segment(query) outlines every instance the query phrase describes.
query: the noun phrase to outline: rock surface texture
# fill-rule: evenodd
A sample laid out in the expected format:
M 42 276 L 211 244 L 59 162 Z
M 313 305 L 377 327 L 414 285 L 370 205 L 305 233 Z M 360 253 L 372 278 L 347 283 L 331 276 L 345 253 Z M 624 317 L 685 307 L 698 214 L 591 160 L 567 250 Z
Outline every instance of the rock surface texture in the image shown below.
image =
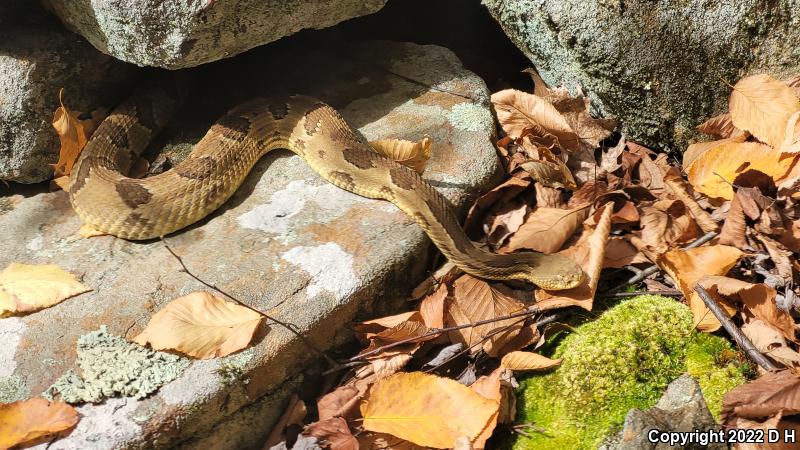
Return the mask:
M 288 0 L 231 0 L 223 1 L 143 0 L 132 2 L 125 0 L 48 0 L 51 9 L 71 28 L 83 36 L 98 49 L 121 60 L 139 65 L 177 69 L 191 67 L 236 55 L 250 49 L 279 39 L 306 28 L 325 28 L 351 18 L 376 12 L 384 6 L 386 0 L 346 0 L 324 1 Z
M 625 418 L 624 429 L 599 448 L 603 450 L 643 450 L 647 449 L 660 450 L 675 448 L 668 443 L 651 443 L 648 439 L 648 432 L 652 429 L 674 432 L 689 432 L 721 429 L 714 420 L 706 404 L 698 382 L 690 376 L 685 374 L 669 384 L 665 393 L 654 407 L 644 411 L 637 409 L 631 409 Z M 722 450 L 727 449 L 727 444 L 715 443 L 704 445 L 694 443 L 681 447 L 688 450 L 695 449 Z
M 740 1 L 690 0 L 678 2 L 670 0 L 635 0 L 620 2 L 600 0 L 483 0 L 484 4 L 511 39 L 535 65 L 546 82 L 555 85 L 579 86 L 592 97 L 599 112 L 622 118 L 628 137 L 648 145 L 683 151 L 687 142 L 696 136 L 694 127 L 708 118 L 725 110 L 730 88 L 726 85 L 749 73 L 768 72 L 779 78 L 800 72 L 800 0 L 744 0 Z
M 79 36 L 57 25 L 8 23 L 0 22 L 0 179 L 32 184 L 52 177 L 52 169 L 49 165 L 58 160 L 59 140 L 51 124 L 54 112 L 59 105 L 59 90 L 63 87 L 65 101 L 71 110 L 87 112 L 103 104 L 113 101 L 133 75 L 135 67 L 127 65 L 99 52 Z
M 249 349 L 227 357 L 185 363 L 147 352 L 129 352 L 117 335 L 129 340 L 141 332 L 153 314 L 174 298 L 207 288 L 180 271 L 179 263 L 160 242 L 130 242 L 107 236 L 83 239 L 74 235 L 81 225 L 64 192 L 12 196 L 0 199 L 0 235 L 14 238 L 0 240 L 0 269 L 15 261 L 29 264 L 54 263 L 78 276 L 94 290 L 28 316 L 0 319 L 0 397 L 6 401 L 40 394 L 78 364 L 85 370 L 109 360 L 109 352 L 119 351 L 123 361 L 145 365 L 148 380 L 129 380 L 147 391 L 155 380 L 162 386 L 144 399 L 117 396 L 99 404 L 80 405 L 81 421 L 70 435 L 49 445 L 49 449 L 173 448 L 214 449 L 260 448 L 274 421 L 282 414 L 285 399 L 302 378 L 301 371 L 316 355 L 288 330 L 266 323 Z M 402 303 L 409 290 L 426 274 L 430 243 L 420 228 L 390 203 L 362 198 L 325 183 L 298 157 L 288 152 L 273 152 L 258 163 L 237 193 L 217 212 L 201 222 L 166 239 L 193 272 L 263 312 L 292 324 L 320 348 L 327 348 L 349 336 L 347 325 L 355 318 L 388 312 Z M 337 52 L 301 52 L 266 49 L 204 68 L 198 91 L 159 144 L 174 150 L 190 146 L 226 110 L 246 98 L 279 91 L 300 92 L 320 98 L 336 107 L 367 139 L 432 137 L 433 155 L 424 176 L 464 212 L 467 202 L 492 183 L 498 169 L 494 145 L 494 127 L 484 81 L 466 70 L 452 53 L 440 47 L 373 41 L 344 48 Z M 115 373 L 140 373 L 139 369 L 116 363 Z M 115 386 L 107 392 L 127 392 L 131 386 Z M 278 61 L 284 69 L 277 73 L 268 69 Z

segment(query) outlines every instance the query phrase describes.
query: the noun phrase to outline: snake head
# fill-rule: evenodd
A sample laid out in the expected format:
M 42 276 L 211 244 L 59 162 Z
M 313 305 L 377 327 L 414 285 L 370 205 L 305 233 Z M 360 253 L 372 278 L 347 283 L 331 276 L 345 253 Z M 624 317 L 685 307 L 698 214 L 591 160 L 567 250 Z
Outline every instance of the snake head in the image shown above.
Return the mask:
M 584 280 L 586 276 L 582 268 L 573 260 L 565 256 L 557 254 L 548 255 L 533 252 L 524 254 L 529 255 L 528 270 L 519 273 L 518 279 L 522 279 L 537 285 L 542 289 L 551 290 L 564 290 L 577 287 Z

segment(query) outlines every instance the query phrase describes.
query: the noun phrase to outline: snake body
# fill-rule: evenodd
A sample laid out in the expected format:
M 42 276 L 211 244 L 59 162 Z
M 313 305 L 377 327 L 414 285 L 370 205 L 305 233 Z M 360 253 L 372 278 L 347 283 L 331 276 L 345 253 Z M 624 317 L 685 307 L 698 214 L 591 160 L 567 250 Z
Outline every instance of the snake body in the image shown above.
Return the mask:
M 97 230 L 129 240 L 151 239 L 177 231 L 201 219 L 222 205 L 238 188 L 256 162 L 266 153 L 276 149 L 288 149 L 303 158 L 310 167 L 324 179 L 343 189 L 365 197 L 390 201 L 415 220 L 446 257 L 464 271 L 482 278 L 498 280 L 523 280 L 547 289 L 568 289 L 581 282 L 583 272 L 574 262 L 564 256 L 535 253 L 493 254 L 474 245 L 463 231 L 447 200 L 411 169 L 376 153 L 345 121 L 336 110 L 314 98 L 303 96 L 280 96 L 268 99 L 255 99 L 238 105 L 214 123 L 185 160 L 166 172 L 142 179 L 130 179 L 126 174 L 154 135 L 169 119 L 177 108 L 178 101 L 168 85 L 155 83 L 140 90 L 119 106 L 100 124 L 82 152 L 71 173 L 69 196 L 73 208 L 86 223 Z

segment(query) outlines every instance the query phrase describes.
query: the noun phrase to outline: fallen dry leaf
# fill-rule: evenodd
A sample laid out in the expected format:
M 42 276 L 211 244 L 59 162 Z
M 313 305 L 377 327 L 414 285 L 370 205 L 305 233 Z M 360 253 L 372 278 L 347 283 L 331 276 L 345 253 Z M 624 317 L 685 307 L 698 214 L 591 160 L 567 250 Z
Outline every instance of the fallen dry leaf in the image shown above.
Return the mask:
M 55 177 L 69 175 L 81 151 L 88 141 L 89 133 L 87 133 L 85 121 L 78 119 L 78 113 L 70 111 L 63 103 L 63 88 L 59 92 L 59 99 L 60 107 L 56 109 L 52 123 L 59 137 L 61 145 L 58 162 L 53 166 Z
M 429 328 L 435 328 L 440 329 L 444 327 L 444 312 L 446 308 L 446 302 L 449 295 L 448 283 L 441 283 L 437 290 L 423 299 L 420 303 L 419 310 L 423 323 Z
M 588 310 L 592 309 L 594 297 L 603 265 L 606 246 L 608 241 L 611 228 L 611 215 L 613 208 L 612 203 L 607 203 L 602 209 L 602 216 L 597 222 L 596 228 L 589 234 L 588 230 L 583 231 L 587 238 L 575 246 L 568 248 L 562 253 L 572 257 L 581 267 L 586 275 L 580 285 L 572 289 L 556 291 L 537 290 L 536 294 L 537 306 L 543 310 L 558 308 L 568 306 L 578 306 Z M 575 257 L 580 254 L 580 258 Z
M 302 425 L 307 413 L 307 409 L 304 402 L 295 394 L 292 394 L 284 413 L 275 425 L 263 445 L 262 450 L 268 450 L 285 439 L 286 428 L 293 425 L 297 426 Z
M 800 152 L 800 110 L 791 116 L 786 125 L 784 139 L 780 147 L 780 151 L 783 153 L 796 153 Z
M 800 354 L 791 348 L 779 330 L 769 325 L 762 320 L 747 316 L 747 320 L 742 324 L 741 329 L 744 335 L 751 341 L 758 351 L 778 362 L 786 367 L 800 367 Z
M 746 77 L 740 80 L 734 87 L 730 97 L 729 107 L 733 124 L 740 129 L 749 132 L 763 142 L 775 148 L 779 148 L 784 140 L 785 127 L 791 115 L 800 110 L 800 101 L 789 86 L 765 74 Z
M 507 253 L 522 249 L 533 250 L 548 254 L 557 252 L 589 214 L 589 205 L 582 205 L 572 209 L 538 208 L 525 219 L 525 221 L 513 235 L 509 237 L 507 244 L 502 247 L 499 251 Z
M 356 387 L 352 385 L 345 385 L 337 388 L 333 391 L 326 394 L 317 401 L 319 420 L 324 420 L 338 416 L 351 419 L 355 418 L 358 411 L 358 406 L 364 393 Z
M 749 283 L 745 281 L 733 278 L 721 276 L 708 276 L 700 279 L 697 283 L 704 287 L 710 293 L 714 292 L 740 302 L 757 318 L 781 331 L 788 340 L 795 340 L 794 322 L 790 315 L 777 307 L 775 300 L 777 293 L 774 289 L 763 284 Z
M 471 442 L 467 438 L 467 443 L 471 444 L 471 448 L 480 449 L 485 448 L 486 442 L 492 435 L 496 427 L 497 423 L 501 423 L 507 418 L 509 410 L 515 407 L 515 397 L 509 383 L 502 382 L 508 379 L 512 376 L 511 372 L 502 367 L 498 367 L 491 374 L 482 376 L 469 386 L 471 389 L 486 398 L 498 402 L 498 410 L 488 422 L 480 435 Z
M 408 166 L 420 174 L 424 172 L 425 167 L 431 155 L 432 142 L 431 138 L 427 136 L 416 142 L 400 139 L 388 139 L 373 141 L 369 143 L 378 153 L 399 163 Z
M 640 223 L 641 229 L 641 241 L 656 253 L 663 253 L 676 244 L 689 242 L 698 236 L 696 223 L 688 213 L 683 202 L 676 200 L 661 200 L 656 202 L 651 206 L 642 206 Z
M 23 445 L 27 447 L 37 443 L 41 443 L 57 434 L 72 429 L 80 420 L 77 412 L 71 405 L 61 402 L 52 402 L 40 397 L 35 397 L 28 400 L 9 403 L 0 403 L 0 448 L 6 449 Z
M 732 426 L 737 429 L 754 429 L 763 430 L 765 438 L 763 442 L 759 439 L 754 442 L 740 443 L 735 444 L 735 450 L 796 450 L 798 444 L 787 437 L 796 435 L 800 425 L 795 416 L 790 416 L 795 421 L 784 420 L 781 411 L 778 414 L 763 421 L 752 420 L 741 418 L 737 418 Z M 771 441 L 777 438 L 777 442 Z M 790 434 L 786 434 L 787 430 Z
M 243 306 L 226 301 L 215 295 L 207 292 L 195 292 L 173 300 L 153 315 L 145 329 L 133 341 L 143 346 L 149 343 L 155 350 L 174 350 L 195 358 L 204 359 L 226 356 L 247 347 L 264 317 L 260 314 Z
M 800 413 L 800 378 L 789 369 L 765 374 L 755 380 L 735 388 L 727 393 L 724 397 L 720 418 L 723 425 L 732 426 L 737 417 L 749 419 L 759 419 L 776 415 L 780 413 L 787 415 Z
M 359 450 L 359 445 L 358 440 L 352 435 L 345 419 L 338 417 L 334 417 L 328 419 L 319 421 L 306 426 L 303 432 L 304 435 L 312 436 L 317 438 L 323 446 L 332 450 Z
M 669 251 L 657 258 L 657 263 L 678 285 L 681 291 L 687 299 L 694 318 L 694 323 L 698 330 L 708 332 L 713 332 L 721 326 L 719 322 L 706 306 L 703 301 L 694 290 L 695 283 L 704 276 L 725 275 L 738 261 L 742 254 L 740 250 L 734 247 L 719 245 L 712 245 L 689 249 L 677 249 Z M 737 310 L 723 301 L 718 301 L 730 317 Z
M 80 283 L 74 276 L 55 265 L 30 265 L 18 263 L 10 263 L 0 274 L 0 318 L 15 314 L 33 312 L 56 304 L 71 297 L 90 291 L 92 290 Z
M 540 370 L 550 369 L 559 365 L 561 361 L 561 359 L 554 360 L 533 352 L 516 351 L 505 354 L 501 360 L 501 366 L 511 370 L 519 371 Z
M 734 196 L 727 214 L 722 228 L 718 236 L 718 243 L 724 245 L 730 245 L 746 251 L 749 247 L 746 236 L 747 226 L 743 209 L 740 198 L 741 188 Z
M 420 445 L 436 448 L 450 448 L 459 437 L 466 436 L 471 440 L 477 438 L 497 412 L 499 407 L 498 402 L 484 397 L 456 381 L 418 372 L 411 373 L 397 373 L 388 378 L 375 383 L 361 406 L 364 430 L 387 433 Z
M 719 231 L 719 225 L 712 218 L 708 212 L 703 209 L 689 192 L 688 184 L 682 177 L 677 169 L 671 168 L 664 176 L 665 187 L 678 199 L 685 204 L 692 216 L 700 227 L 705 233 L 714 232 Z
M 707 151 L 698 157 L 686 168 L 689 182 L 697 192 L 701 192 L 711 198 L 732 199 L 733 195 L 732 185 L 738 175 L 748 170 L 756 170 L 766 174 L 776 181 L 780 180 L 789 170 L 794 162 L 793 158 L 782 157 L 779 151 L 767 145 L 756 142 L 729 142 L 717 146 Z
M 525 308 L 522 303 L 505 292 L 478 278 L 465 274 L 458 278 L 453 284 L 451 301 L 445 316 L 446 326 L 457 326 L 509 315 L 520 311 Z M 498 321 L 474 327 L 469 327 L 451 331 L 449 335 L 452 342 L 460 342 L 469 347 L 475 352 L 481 348 L 492 356 L 496 356 L 516 334 L 522 326 L 521 318 L 512 318 Z M 506 331 L 499 332 L 498 330 L 509 327 Z
M 721 139 L 734 138 L 740 136 L 745 133 L 733 124 L 730 113 L 727 112 L 709 119 L 698 126 L 697 130 L 707 135 Z
M 521 137 L 524 130 L 533 126 L 538 126 L 556 137 L 562 147 L 567 150 L 579 150 L 579 137 L 558 110 L 546 100 L 538 96 L 512 89 L 508 89 L 492 94 L 491 100 L 496 112 L 500 125 L 507 134 L 514 137 Z

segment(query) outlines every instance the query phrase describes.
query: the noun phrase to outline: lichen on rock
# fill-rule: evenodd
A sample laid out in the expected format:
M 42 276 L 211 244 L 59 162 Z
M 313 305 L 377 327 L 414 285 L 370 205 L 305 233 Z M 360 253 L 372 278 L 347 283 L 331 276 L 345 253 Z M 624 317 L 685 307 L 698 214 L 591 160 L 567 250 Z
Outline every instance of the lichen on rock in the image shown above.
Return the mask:
M 691 312 L 685 305 L 665 297 L 645 295 L 622 302 L 604 313 L 596 320 L 579 326 L 558 344 L 552 357 L 563 358 L 561 366 L 551 373 L 533 376 L 523 381 L 520 399 L 521 422 L 530 423 L 543 432 L 529 432 L 530 437 L 518 437 L 514 449 L 531 449 L 596 448 L 606 435 L 619 430 L 630 408 L 647 409 L 655 404 L 668 384 L 690 368 L 689 373 L 698 377 L 702 388 L 711 390 L 717 413 L 722 394 L 744 381 L 741 368 L 732 363 L 721 368 L 716 364 L 720 352 L 725 340 L 715 336 L 699 336 L 694 330 Z
M 143 398 L 155 391 L 161 386 L 177 378 L 189 364 L 188 360 L 179 356 L 163 352 L 157 352 L 127 341 L 122 337 L 109 334 L 104 324 L 100 329 L 78 337 L 76 361 L 81 370 L 81 374 L 71 369 L 54 382 L 43 395 L 51 399 L 57 398 L 68 403 L 99 402 L 108 397 L 125 396 Z

